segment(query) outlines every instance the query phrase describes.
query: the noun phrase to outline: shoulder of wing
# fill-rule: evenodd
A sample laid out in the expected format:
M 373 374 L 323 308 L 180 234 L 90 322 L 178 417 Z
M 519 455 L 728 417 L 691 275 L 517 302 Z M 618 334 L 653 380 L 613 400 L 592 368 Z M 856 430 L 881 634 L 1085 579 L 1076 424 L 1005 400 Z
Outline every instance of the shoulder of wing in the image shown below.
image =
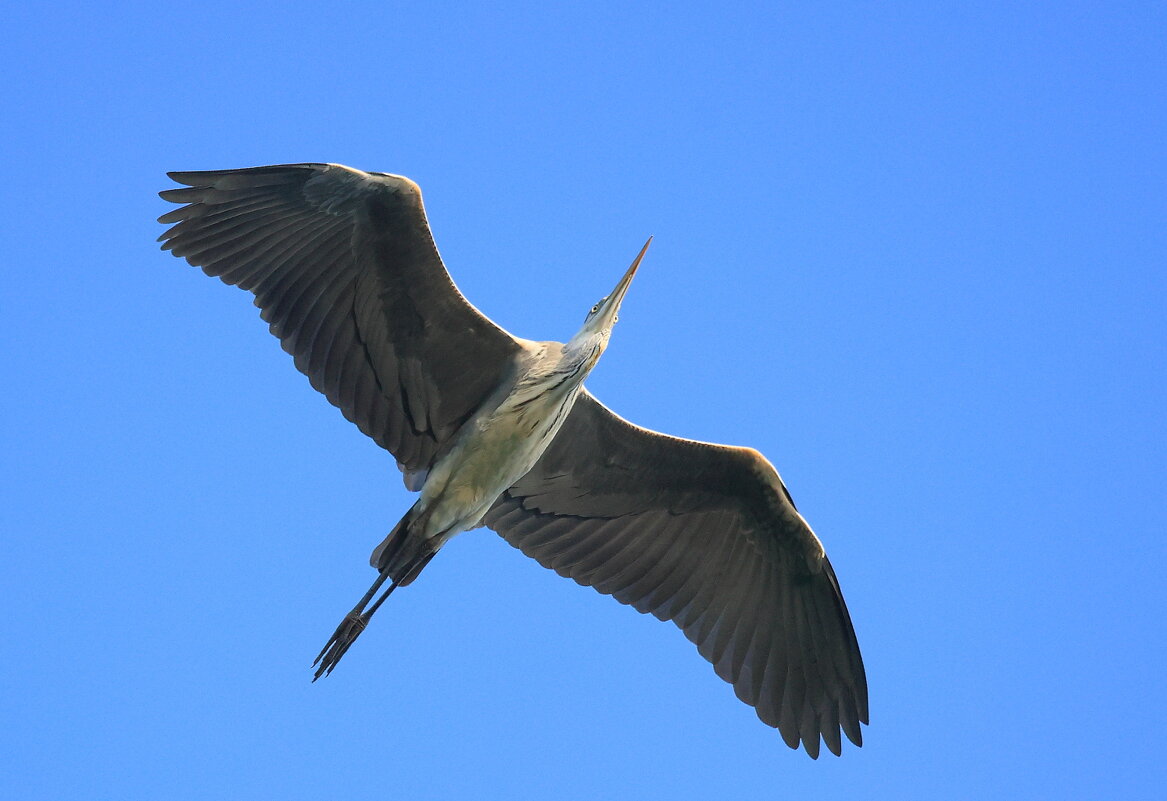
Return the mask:
M 797 514 L 793 501 L 774 466 L 757 450 L 751 447 L 734 446 L 681 437 L 653 430 L 630 422 L 613 411 L 585 390 L 579 401 L 585 411 L 584 418 L 596 421 L 595 430 L 590 432 L 609 453 L 609 462 L 630 458 L 649 458 L 665 482 L 681 484 L 699 480 L 710 490 L 729 498 L 736 497 L 758 516 Z
M 354 204 L 374 199 L 402 203 L 411 207 L 421 208 L 421 189 L 415 182 L 403 176 L 386 173 L 370 173 L 338 164 L 312 165 L 314 174 L 306 180 L 303 191 L 306 200 L 315 207 L 330 213 L 347 213 L 353 210 Z

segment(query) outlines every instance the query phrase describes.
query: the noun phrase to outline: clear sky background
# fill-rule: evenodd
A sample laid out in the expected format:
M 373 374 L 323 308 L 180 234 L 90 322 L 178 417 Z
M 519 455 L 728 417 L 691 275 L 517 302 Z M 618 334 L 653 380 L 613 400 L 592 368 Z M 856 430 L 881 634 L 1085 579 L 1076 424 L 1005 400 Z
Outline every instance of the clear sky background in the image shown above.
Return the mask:
M 0 34 L 0 181 L 3 482 L 0 493 L 0 796 L 13 799 L 806 798 L 824 799 L 1153 798 L 1163 793 L 1167 353 L 1167 13 L 1161 3 L 1087 2 L 644 4 L 274 3 L 10 4 Z M 474 304 L 519 336 L 565 339 L 623 271 L 649 233 L 656 237 L 590 388 L 620 414 L 663 432 L 758 447 L 774 462 L 835 563 L 867 663 L 872 717 L 864 747 L 812 762 L 755 719 L 677 630 L 546 571 L 486 530 L 458 537 L 408 590 L 396 594 L 330 679 L 310 685 L 309 661 L 371 579 L 366 556 L 411 503 L 392 461 L 307 385 L 244 295 L 156 249 L 166 170 L 227 168 L 296 161 L 333 161 L 411 176 L 423 187 L 435 236 L 455 280 Z

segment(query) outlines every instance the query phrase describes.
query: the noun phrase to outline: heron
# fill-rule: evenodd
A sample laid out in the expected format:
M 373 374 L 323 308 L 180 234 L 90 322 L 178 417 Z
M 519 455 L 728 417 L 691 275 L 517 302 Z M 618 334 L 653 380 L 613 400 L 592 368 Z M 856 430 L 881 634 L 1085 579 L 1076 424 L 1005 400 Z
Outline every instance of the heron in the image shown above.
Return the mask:
M 411 583 L 453 535 L 485 525 L 545 567 L 679 628 L 742 700 L 791 747 L 817 759 L 822 741 L 835 756 L 841 754 L 841 731 L 858 747 L 869 715 L 866 676 L 851 618 L 824 547 L 799 512 L 775 468 L 756 450 L 673 437 L 629 423 L 601 403 L 583 385 L 608 345 L 621 305 L 653 239 L 649 238 L 610 294 L 591 306 L 580 329 L 566 343 L 528 340 L 511 335 L 471 305 L 454 285 L 433 240 L 418 185 L 406 177 L 322 162 L 214 171 L 169 172 L 178 185 L 159 194 L 180 206 L 158 219 L 171 227 L 159 238 L 164 249 L 226 283 L 251 292 L 264 320 L 310 382 L 356 426 L 394 457 L 407 489 L 420 496 L 370 556 L 378 577 L 330 638 L 316 659 L 313 681 L 331 673 L 390 593 Z

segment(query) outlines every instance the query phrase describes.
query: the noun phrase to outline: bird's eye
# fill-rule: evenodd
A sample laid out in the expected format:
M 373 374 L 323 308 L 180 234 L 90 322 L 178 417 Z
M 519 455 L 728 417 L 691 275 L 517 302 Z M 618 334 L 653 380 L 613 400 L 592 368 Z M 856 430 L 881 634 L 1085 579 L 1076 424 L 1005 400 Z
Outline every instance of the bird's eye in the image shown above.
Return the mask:
M 590 313 L 593 314 L 597 313 L 600 307 L 598 303 L 591 308 L 591 309 Z

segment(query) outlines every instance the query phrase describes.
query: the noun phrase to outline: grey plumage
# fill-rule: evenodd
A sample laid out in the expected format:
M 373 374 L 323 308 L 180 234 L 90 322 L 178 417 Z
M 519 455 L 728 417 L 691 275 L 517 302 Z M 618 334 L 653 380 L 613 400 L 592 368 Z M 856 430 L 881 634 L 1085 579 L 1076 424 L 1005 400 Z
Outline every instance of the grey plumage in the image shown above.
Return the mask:
M 643 250 L 611 298 L 597 304 L 584 329 L 565 345 L 514 338 L 475 309 L 455 288 L 432 242 L 418 187 L 405 178 L 325 164 L 301 164 L 226 171 L 169 173 L 183 188 L 163 191 L 162 198 L 184 205 L 159 219 L 173 225 L 162 237 L 163 247 L 224 281 L 253 292 L 263 318 L 313 384 L 357 426 L 395 457 L 408 488 L 423 495 L 373 557 L 381 577 L 326 646 L 319 674 L 332 669 L 384 598 L 365 608 L 382 581 L 391 580 L 389 590 L 410 582 L 452 534 L 483 522 L 541 564 L 637 609 L 675 623 L 764 722 L 779 729 L 786 743 L 817 757 L 820 736 L 834 754 L 841 751 L 840 729 L 858 746 L 868 715 L 866 680 L 855 634 L 832 567 L 818 539 L 800 516 L 774 468 L 757 451 L 670 437 L 624 422 L 581 386 L 605 347 L 621 299 L 644 254 Z

